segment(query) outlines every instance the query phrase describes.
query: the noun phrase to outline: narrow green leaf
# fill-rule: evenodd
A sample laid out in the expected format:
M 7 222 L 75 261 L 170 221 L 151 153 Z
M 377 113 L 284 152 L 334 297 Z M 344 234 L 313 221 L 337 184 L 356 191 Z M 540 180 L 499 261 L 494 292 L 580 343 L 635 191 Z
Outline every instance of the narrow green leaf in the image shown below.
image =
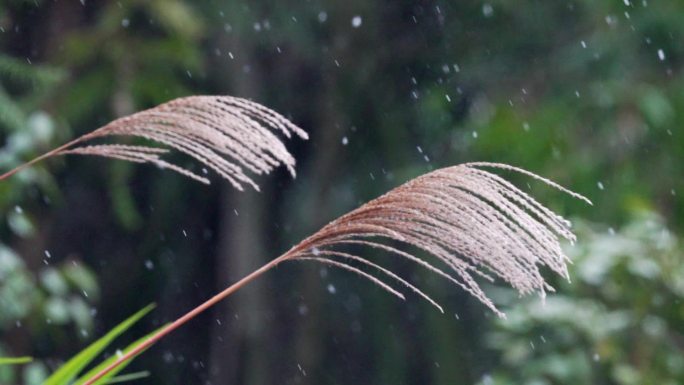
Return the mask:
M 44 382 L 44 385 L 67 385 L 115 339 L 152 310 L 155 305 L 151 304 L 137 312 L 114 328 L 105 335 L 90 345 L 68 361 L 63 365 Z
M 119 358 L 119 355 L 113 355 L 95 367 L 90 370 L 75 381 L 73 385 L 81 385 L 101 371 Z M 107 384 L 112 382 L 117 373 L 121 372 L 130 362 L 140 354 L 138 354 L 125 362 L 95 382 L 94 385 L 100 385 Z M 159 330 L 165 326 L 165 325 L 158 329 L 157 329 L 132 343 L 122 350 L 121 355 L 125 354 L 134 349 L 151 337 Z
M 0 365 L 12 365 L 23 364 L 31 362 L 34 358 L 25 356 L 23 357 L 0 357 Z
M 149 371 L 139 371 L 141 372 L 137 372 L 126 374 L 111 378 L 106 384 L 111 384 L 127 382 L 136 380 L 149 377 L 150 373 Z

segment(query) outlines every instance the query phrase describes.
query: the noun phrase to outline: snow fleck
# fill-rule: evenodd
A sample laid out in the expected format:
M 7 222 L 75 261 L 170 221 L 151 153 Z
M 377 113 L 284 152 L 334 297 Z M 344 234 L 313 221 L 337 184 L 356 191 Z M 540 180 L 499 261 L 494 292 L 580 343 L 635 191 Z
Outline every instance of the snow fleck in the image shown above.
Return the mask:
M 341 141 L 342 145 L 346 146 L 347 144 L 348 146 L 349 140 L 347 137 L 348 136 L 344 136 Z
M 330 284 L 327 285 L 327 290 L 330 294 L 334 294 L 336 293 L 336 289 L 334 285 Z
M 597 182 L 597 186 L 600 190 L 604 190 L 604 186 L 602 182 L 600 181 Z
M 357 15 L 353 17 L 351 21 L 351 24 L 353 28 L 359 28 L 362 24 L 363 21 L 361 16 Z
M 326 12 L 324 11 L 322 11 L 318 13 L 318 21 L 321 23 L 325 23 L 323 22 L 327 21 L 328 16 Z
M 151 260 L 147 259 L 144 263 L 145 267 L 149 270 L 153 270 L 154 268 L 154 264 Z
M 586 50 L 587 46 L 587 45 L 585 41 L 583 39 L 580 43 L 583 49 L 584 47 Z
M 125 28 L 129 27 L 130 23 L 130 20 L 126 18 L 124 18 L 123 20 L 122 18 L 121 25 L 124 29 Z
M 658 49 L 657 53 L 658 57 L 661 61 L 664 61 L 666 58 L 665 54 L 663 49 Z
M 165 363 L 169 364 L 173 362 L 174 358 L 172 353 L 167 351 L 165 353 L 164 351 L 162 358 Z
M 488 3 L 485 3 L 482 7 L 482 12 L 484 16 L 488 18 L 493 16 L 494 11 L 492 5 Z

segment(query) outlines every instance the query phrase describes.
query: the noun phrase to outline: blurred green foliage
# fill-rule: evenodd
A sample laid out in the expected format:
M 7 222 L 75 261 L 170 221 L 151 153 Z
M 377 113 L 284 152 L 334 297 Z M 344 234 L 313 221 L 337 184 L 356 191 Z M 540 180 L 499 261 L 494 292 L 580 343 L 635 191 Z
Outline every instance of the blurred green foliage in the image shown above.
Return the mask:
M 568 250 L 573 260 L 572 274 L 573 280 L 558 286 L 559 294 L 551 295 L 544 302 L 534 299 L 514 305 L 508 313 L 508 319 L 498 322 L 496 330 L 487 334 L 487 344 L 501 355 L 501 366 L 491 373 L 490 384 L 527 384 L 534 385 L 591 383 L 628 385 L 651 383 L 674 385 L 684 380 L 684 278 L 684 253 L 679 240 L 665 225 L 662 218 L 652 213 L 642 213 L 619 230 L 581 223 L 577 231 L 583 242 Z
M 9 248 L 0 245 L 0 307 L 3 311 L 0 315 L 0 330 L 3 334 L 19 328 L 28 328 L 34 333 L 41 333 L 47 338 L 55 333 L 50 328 L 73 325 L 74 331 L 69 333 L 77 337 L 80 341 L 90 337 L 94 331 L 91 306 L 99 298 L 99 286 L 95 277 L 90 270 L 73 261 L 54 266 L 46 266 L 33 273 L 19 256 Z M 1 367 L 0 374 L 3 383 L 14 383 L 18 381 L 11 374 L 14 370 L 10 367 Z M 38 360 L 31 363 L 28 370 L 46 373 L 43 361 Z M 5 345 L 0 340 L 0 353 L 7 351 Z M 29 381 L 27 376 L 27 384 L 39 383 L 42 381 Z M 48 264 L 50 257 L 46 254 L 44 263 Z M 36 374 L 31 377 L 42 377 Z
M 44 250 L 40 267 L 30 267 L 15 251 L 7 246 L 4 236 L 0 246 L 0 331 L 5 336 L 15 330 L 28 329 L 40 339 L 55 335 L 55 328 L 73 325 L 73 331 L 68 332 L 78 340 L 85 340 L 94 332 L 92 305 L 99 298 L 99 285 L 91 270 L 74 260 L 64 261 L 53 266 L 49 250 Z M 21 163 L 25 159 L 49 148 L 62 136 L 56 134 L 56 123 L 50 114 L 41 109 L 41 105 L 52 95 L 66 75 L 64 71 L 56 67 L 36 65 L 28 59 L 24 60 L 0 52 L 0 131 L 4 134 L 5 144 L 0 150 L 0 166 L 6 170 Z M 46 202 L 59 196 L 50 174 L 37 167 L 18 177 L 4 182 L 0 188 L 0 206 L 2 210 L 6 233 L 29 240 L 35 237 L 38 231 L 35 220 L 29 212 L 24 211 L 22 204 L 27 203 L 27 197 L 35 197 L 39 190 Z M 27 384 L 40 384 L 46 376 L 48 370 L 43 360 L 36 360 L 23 367 L 23 382 Z M 0 367 L 0 383 L 7 384 L 20 383 L 15 367 Z M 0 339 L 0 353 L 7 353 L 6 341 Z M 1 13 L 4 17 L 7 10 L 2 5 Z

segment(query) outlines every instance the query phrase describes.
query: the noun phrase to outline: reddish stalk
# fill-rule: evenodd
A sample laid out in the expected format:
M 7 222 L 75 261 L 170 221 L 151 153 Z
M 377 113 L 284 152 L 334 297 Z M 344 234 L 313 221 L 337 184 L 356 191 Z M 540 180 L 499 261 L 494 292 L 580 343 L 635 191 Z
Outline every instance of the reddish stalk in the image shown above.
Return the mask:
M 111 364 L 86 381 L 83 385 L 91 385 L 119 366 L 142 352 L 154 344 L 162 338 L 175 330 L 204 311 L 222 300 L 289 257 L 290 253 L 288 252 L 262 266 L 216 295 L 195 308 L 157 332 L 144 342 L 125 354 L 121 356 Z
M 44 154 L 5 173 L 0 176 L 0 180 L 3 180 L 36 163 L 47 158 L 57 155 L 62 151 L 66 150 L 70 147 L 86 139 L 86 137 L 84 136 L 71 141 L 56 148 Z

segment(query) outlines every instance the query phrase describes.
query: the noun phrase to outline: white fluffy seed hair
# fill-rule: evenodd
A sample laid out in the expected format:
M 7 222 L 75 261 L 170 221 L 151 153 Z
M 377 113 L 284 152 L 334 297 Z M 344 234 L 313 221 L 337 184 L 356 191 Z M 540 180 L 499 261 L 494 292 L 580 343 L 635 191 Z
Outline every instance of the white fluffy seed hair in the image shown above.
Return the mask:
M 482 168 L 496 168 L 525 174 L 591 204 L 588 199 L 553 182 L 522 169 L 504 164 L 477 162 L 440 169 L 418 177 L 367 203 L 330 223 L 286 253 L 288 260 L 313 260 L 356 273 L 370 280 L 390 293 L 404 299 L 403 295 L 392 283 L 409 290 L 422 297 L 443 312 L 442 307 L 423 291 L 391 271 L 361 256 L 339 251 L 341 247 L 355 245 L 378 249 L 411 261 L 464 289 L 491 309 L 500 317 L 505 316 L 482 290 L 475 276 L 491 281 L 498 277 L 523 294 L 537 292 L 541 295 L 554 290 L 540 274 L 540 267 L 545 266 L 568 279 L 567 259 L 561 248 L 559 237 L 574 241 L 575 237 L 570 228 L 571 224 L 501 177 Z M 394 247 L 392 243 L 410 245 L 431 255 L 436 259 L 432 261 Z M 376 272 L 382 279 L 368 273 L 363 268 Z
M 258 190 L 258 186 L 247 173 L 266 174 L 283 164 L 294 177 L 295 161 L 275 132 L 277 132 L 289 139 L 294 135 L 308 140 L 307 133 L 279 114 L 257 103 L 244 99 L 228 96 L 193 96 L 176 99 L 152 108 L 113 121 L 1 176 L 0 180 L 38 161 L 49 157 L 69 154 L 94 155 L 140 163 L 148 163 L 172 170 L 203 183 L 210 184 L 209 179 L 182 167 L 163 160 L 162 156 L 172 149 L 190 156 L 228 181 L 237 189 L 243 190 L 243 185 L 249 185 Z M 147 145 L 97 144 L 84 144 L 92 140 L 111 136 L 131 136 L 143 138 L 167 146 L 164 148 Z

